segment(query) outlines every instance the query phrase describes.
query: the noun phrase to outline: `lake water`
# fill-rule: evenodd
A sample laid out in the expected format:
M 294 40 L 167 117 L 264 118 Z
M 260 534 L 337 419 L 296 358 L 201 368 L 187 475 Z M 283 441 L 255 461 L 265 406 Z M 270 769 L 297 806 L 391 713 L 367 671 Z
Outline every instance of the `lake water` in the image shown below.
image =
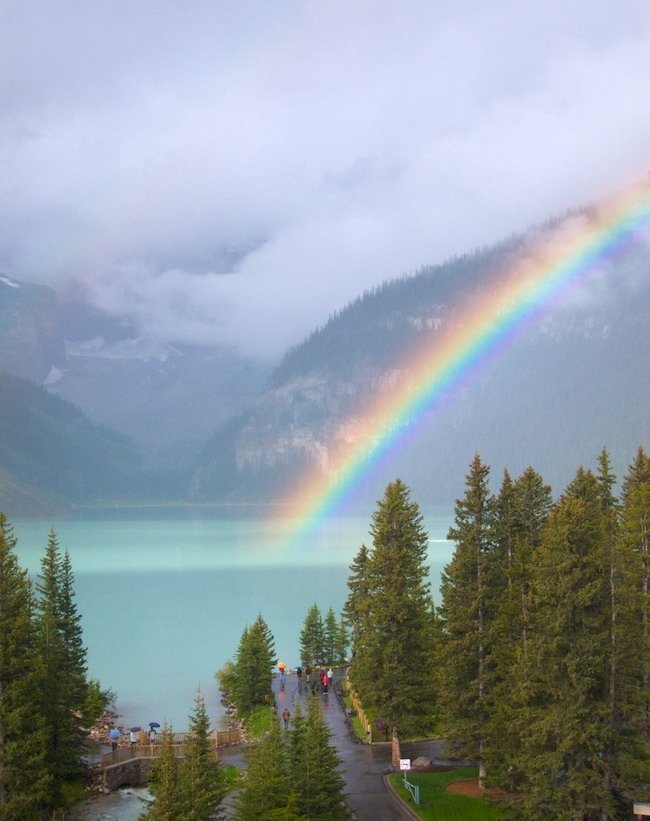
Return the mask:
M 329 522 L 302 541 L 292 542 L 254 510 L 188 508 L 177 510 L 96 510 L 58 521 L 13 521 L 21 565 L 33 575 L 38 574 L 50 527 L 55 529 L 61 548 L 69 551 L 75 578 L 75 591 L 88 653 L 89 675 L 117 693 L 117 708 L 126 726 L 169 722 L 178 732 L 186 729 L 197 689 L 201 689 L 215 726 L 221 713 L 214 672 L 233 658 L 243 629 L 262 613 L 274 636 L 278 657 L 292 667 L 299 662 L 299 635 L 308 607 L 316 602 L 324 615 L 331 605 L 338 615 L 346 597 L 349 566 L 362 543 L 371 544 L 368 532 L 372 510 L 364 517 L 347 516 Z M 439 509 L 424 516 L 430 539 L 429 556 L 433 591 L 437 591 L 442 568 L 451 558 L 453 547 L 445 538 L 453 517 L 453 509 Z

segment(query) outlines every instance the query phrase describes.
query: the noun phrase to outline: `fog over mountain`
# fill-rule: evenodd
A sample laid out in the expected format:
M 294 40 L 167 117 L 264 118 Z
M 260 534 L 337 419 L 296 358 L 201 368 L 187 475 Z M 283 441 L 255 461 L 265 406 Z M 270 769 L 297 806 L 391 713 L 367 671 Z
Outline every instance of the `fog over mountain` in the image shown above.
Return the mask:
M 94 423 L 108 426 L 130 437 L 141 452 L 146 469 L 171 471 L 170 483 L 176 495 L 184 493 L 176 475 L 191 464 L 205 441 L 226 422 L 249 406 L 264 384 L 269 369 L 261 362 L 243 357 L 226 347 L 166 343 L 155 337 L 145 336 L 126 316 L 116 317 L 94 307 L 79 293 L 64 292 L 59 296 L 49 287 L 0 276 L 0 370 L 29 380 L 83 410 Z
M 398 277 L 360 296 L 290 351 L 273 370 L 224 346 L 171 345 L 143 334 L 126 316 L 120 319 L 92 307 L 81 296 L 58 296 L 49 288 L 0 276 L 0 369 L 27 379 L 81 408 L 89 420 L 73 417 L 86 442 L 93 441 L 93 425 L 108 425 L 115 433 L 96 427 L 95 464 L 115 459 L 107 444 L 126 434 L 132 441 L 120 445 L 135 466 L 128 477 L 111 467 L 99 496 L 130 501 L 180 499 L 196 502 L 286 501 L 286 492 L 305 471 L 331 477 L 333 455 L 343 441 L 354 449 L 380 432 L 366 427 L 363 411 L 379 396 L 399 395 L 411 378 L 408 351 L 425 345 L 433 349 L 460 320 L 458 310 L 470 296 L 486 290 L 496 273 L 530 253 L 530 242 L 562 235 L 567 225 L 589 224 L 590 212 L 575 214 L 496 245 L 429 266 L 410 277 Z M 413 420 L 413 432 L 376 471 L 355 501 L 371 505 L 385 483 L 400 474 L 423 504 L 448 503 L 461 494 L 465 468 L 476 451 L 494 467 L 495 482 L 505 468 L 516 474 L 532 464 L 559 493 L 578 464 L 591 465 L 602 447 L 608 447 L 620 476 L 638 446 L 650 442 L 650 388 L 647 342 L 650 323 L 650 237 L 641 232 L 616 255 L 604 257 L 506 347 L 482 363 L 476 374 L 448 393 L 442 406 Z M 85 480 L 84 448 L 65 445 L 68 432 L 57 420 L 75 413 L 44 404 L 44 394 L 16 388 L 24 402 L 18 417 L 32 420 L 33 431 L 24 442 L 56 442 L 53 453 L 66 454 L 67 487 L 79 489 L 72 496 L 56 481 L 57 467 L 48 459 L 48 480 L 37 479 L 37 493 L 53 493 L 60 501 L 91 500 L 94 492 Z M 0 504 L 3 487 L 12 489 L 10 499 L 27 498 L 30 476 L 44 476 L 32 452 L 25 472 L 9 405 L 0 407 Z
M 355 3 L 278 0 L 252 4 L 146 0 L 121 8 L 110 2 L 28 0 L 1 4 L 0 13 L 0 153 L 3 169 L 0 202 L 0 270 L 17 280 L 80 290 L 98 309 L 131 322 L 139 334 L 160 344 L 237 347 L 239 355 L 276 361 L 360 293 L 391 278 L 492 243 L 572 207 L 588 204 L 647 170 L 650 57 L 650 14 L 640 0 L 550 0 L 541 4 L 463 0 Z
M 650 13 L 639 0 L 550 0 L 542 4 L 464 0 L 356 3 L 277 0 L 254 4 L 146 0 L 120 8 L 110 2 L 30 0 L 0 4 L 0 99 L 0 367 L 78 406 L 92 425 L 106 425 L 131 440 L 156 493 L 204 500 L 262 496 L 312 460 L 326 465 L 333 433 L 362 397 L 401 373 L 397 353 L 410 341 L 454 320 L 439 289 L 459 295 L 475 285 L 499 243 L 549 219 L 599 202 L 649 174 Z M 610 269 L 482 374 L 420 443 L 426 459 L 394 463 L 430 498 L 457 493 L 459 472 L 475 447 L 497 463 L 550 462 L 553 443 L 561 443 L 550 481 L 565 480 L 564 458 L 573 466 L 607 444 L 622 461 L 647 433 L 643 338 L 649 270 L 641 256 Z
M 425 504 L 448 503 L 462 494 L 465 469 L 477 451 L 492 468 L 497 485 L 505 468 L 516 475 L 532 464 L 559 493 L 571 479 L 577 464 L 591 467 L 604 446 L 621 476 L 639 445 L 650 442 L 650 365 L 647 354 L 650 319 L 650 238 L 642 233 L 619 254 L 593 261 L 587 279 L 577 278 L 572 287 L 490 357 L 479 357 L 477 370 L 443 392 L 443 400 L 408 421 L 413 430 L 359 484 L 351 501 L 370 505 L 397 474 L 412 487 L 418 499 Z M 224 429 L 203 449 L 189 492 L 197 499 L 269 496 L 289 502 L 287 491 L 304 472 L 307 480 L 318 474 L 337 483 L 335 452 L 343 446 L 353 452 L 383 433 L 366 422 L 366 409 L 382 397 L 401 396 L 413 378 L 410 351 L 425 348 L 433 352 L 464 317 L 457 310 L 472 296 L 482 292 L 511 261 L 526 257 L 537 231 L 423 270 L 413 277 L 394 280 L 356 300 L 287 355 L 270 377 L 269 385 L 239 422 Z M 541 231 L 551 241 L 564 228 L 561 220 Z M 589 221 L 589 215 L 575 215 L 566 222 Z

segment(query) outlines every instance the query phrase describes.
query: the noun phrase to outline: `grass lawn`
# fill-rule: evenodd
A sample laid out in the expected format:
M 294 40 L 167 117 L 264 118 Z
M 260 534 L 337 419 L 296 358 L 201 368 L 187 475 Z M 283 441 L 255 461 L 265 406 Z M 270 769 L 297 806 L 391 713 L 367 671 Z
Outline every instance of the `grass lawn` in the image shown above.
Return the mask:
M 502 817 L 498 808 L 483 798 L 473 798 L 448 792 L 446 788 L 449 783 L 477 777 L 477 768 L 461 767 L 447 772 L 433 773 L 410 773 L 406 776 L 411 783 L 419 785 L 420 793 L 420 805 L 416 806 L 403 784 L 403 773 L 392 773 L 389 778 L 392 787 L 424 821 L 497 821 Z

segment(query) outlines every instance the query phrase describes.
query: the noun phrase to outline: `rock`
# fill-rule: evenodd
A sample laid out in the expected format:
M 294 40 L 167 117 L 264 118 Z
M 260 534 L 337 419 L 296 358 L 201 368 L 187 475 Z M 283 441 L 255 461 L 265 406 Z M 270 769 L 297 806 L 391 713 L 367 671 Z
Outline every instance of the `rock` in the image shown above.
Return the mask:
M 424 756 L 419 756 L 413 760 L 411 764 L 412 768 L 417 769 L 426 769 L 432 766 L 432 761 Z

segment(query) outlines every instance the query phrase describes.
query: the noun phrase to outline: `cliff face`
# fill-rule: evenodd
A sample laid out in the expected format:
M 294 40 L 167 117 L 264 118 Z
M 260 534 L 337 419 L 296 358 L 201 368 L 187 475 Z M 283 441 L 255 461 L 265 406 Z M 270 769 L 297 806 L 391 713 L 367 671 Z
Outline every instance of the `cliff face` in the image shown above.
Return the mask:
M 200 501 L 282 501 L 305 467 L 334 480 L 338 453 L 370 445 L 379 432 L 367 420 L 368 406 L 402 396 L 419 379 L 409 368 L 412 350 L 434 347 L 461 322 L 459 307 L 515 256 L 526 251 L 528 238 L 520 238 L 387 283 L 354 301 L 295 349 L 269 374 L 263 366 L 227 350 L 160 344 L 140 336 L 135 328 L 77 300 L 58 299 L 52 290 L 0 278 L 0 368 L 27 378 L 82 409 L 93 422 L 109 426 L 132 438 L 151 472 L 149 494 Z M 559 493 L 580 464 L 592 466 L 601 447 L 609 448 L 616 471 L 622 476 L 637 447 L 650 443 L 650 366 L 647 352 L 650 321 L 650 245 L 641 241 L 613 261 L 602 262 L 588 286 L 580 287 L 527 326 L 456 385 L 432 411 L 395 423 L 410 428 L 386 461 L 375 467 L 364 488 L 364 505 L 380 497 L 387 482 L 400 475 L 421 503 L 448 503 L 462 494 L 465 469 L 477 451 L 492 467 L 496 483 L 506 467 L 514 476 L 532 464 Z
M 130 437 L 144 454 L 148 467 L 170 471 L 190 463 L 205 440 L 218 428 L 249 405 L 261 389 L 269 368 L 224 348 L 165 344 L 143 337 L 133 325 L 121 317 L 113 317 L 90 305 L 79 295 L 58 296 L 51 288 L 16 281 L 6 276 L 0 276 L 0 370 L 26 379 L 78 407 L 94 422 L 111 427 Z
M 58 321 L 58 304 L 55 292 L 48 287 L 17 282 L 6 276 L 0 275 L 0 369 L 38 383 L 43 382 L 53 366 L 61 366 L 65 359 L 64 345 Z
M 505 467 L 515 475 L 532 464 L 559 493 L 580 463 L 592 467 L 602 446 L 609 449 L 620 475 L 641 443 L 647 446 L 650 436 L 650 366 L 646 351 L 650 312 L 650 250 L 640 246 L 633 254 L 604 268 L 591 289 L 576 293 L 542 317 L 456 387 L 427 418 L 422 418 L 385 465 L 378 467 L 365 492 L 370 502 L 380 496 L 385 483 L 400 475 L 424 503 L 449 502 L 462 495 L 465 470 L 476 451 L 492 466 L 497 484 Z M 334 479 L 332 453 L 369 443 L 378 431 L 364 426 L 368 402 L 401 393 L 415 379 L 408 366 L 410 349 L 436 344 L 458 322 L 457 305 L 517 248 L 510 243 L 389 284 L 357 301 L 288 355 L 272 375 L 268 385 L 226 440 L 217 436 L 206 447 L 194 473 L 190 493 L 197 499 L 251 497 L 276 498 L 285 492 L 285 482 L 306 466 Z

